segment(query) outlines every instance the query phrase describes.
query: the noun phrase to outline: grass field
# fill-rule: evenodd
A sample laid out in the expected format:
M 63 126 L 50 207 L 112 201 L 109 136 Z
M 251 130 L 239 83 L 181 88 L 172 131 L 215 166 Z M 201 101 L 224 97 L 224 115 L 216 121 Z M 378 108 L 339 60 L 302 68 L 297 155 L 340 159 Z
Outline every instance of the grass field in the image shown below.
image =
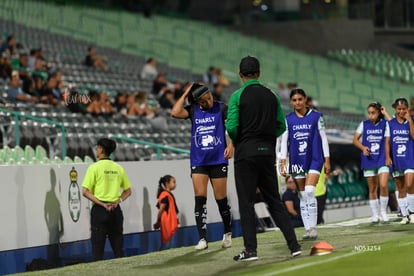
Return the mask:
M 290 257 L 288 249 L 280 231 L 258 234 L 258 252 L 259 260 L 250 262 L 237 262 L 232 260 L 233 256 L 238 254 L 242 248 L 242 238 L 233 238 L 233 248 L 222 249 L 219 242 L 209 243 L 209 248 L 200 252 L 194 250 L 192 246 L 173 249 L 131 257 L 69 266 L 58 269 L 27 273 L 23 275 L 178 275 L 302 275 L 412 275 L 411 262 L 414 255 L 414 224 L 406 225 L 399 225 L 396 217 L 388 224 L 371 225 L 366 219 L 357 220 L 341 223 L 324 225 L 319 228 L 319 237 L 317 241 L 300 241 L 302 248 L 302 256 L 294 258 Z M 310 249 L 316 242 L 324 240 L 334 246 L 334 252 L 328 255 L 320 256 L 309 256 Z M 299 239 L 305 233 L 302 227 L 295 230 Z

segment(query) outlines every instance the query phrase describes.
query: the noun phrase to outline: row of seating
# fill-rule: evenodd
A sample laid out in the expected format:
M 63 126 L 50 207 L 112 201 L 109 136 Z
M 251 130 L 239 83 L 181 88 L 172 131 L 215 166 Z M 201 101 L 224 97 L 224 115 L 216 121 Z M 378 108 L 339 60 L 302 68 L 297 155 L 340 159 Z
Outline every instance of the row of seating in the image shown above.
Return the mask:
M 343 111 L 363 114 L 366 106 L 371 100 L 380 100 L 391 105 L 393 95 L 409 97 L 412 87 L 381 77 L 376 77 L 348 67 L 338 62 L 321 57 L 311 56 L 262 40 L 241 35 L 217 26 L 201 22 L 190 23 L 186 20 L 155 15 L 150 18 L 122 11 L 115 11 L 68 6 L 63 9 L 46 3 L 40 5 L 28 0 L 21 0 L 19 6 L 19 13 L 1 14 L 2 18 L 8 18 L 18 22 L 84 40 L 83 45 L 90 43 L 112 48 L 124 53 L 120 55 L 119 62 L 121 69 L 126 68 L 125 72 L 137 71 L 137 56 L 143 61 L 143 56 L 153 56 L 169 66 L 176 74 L 183 73 L 189 78 L 188 72 L 202 73 L 212 64 L 222 68 L 225 76 L 232 81 L 238 82 L 237 65 L 241 57 L 248 54 L 257 56 L 262 62 L 262 81 L 275 90 L 278 82 L 296 81 L 311 95 L 319 100 L 320 105 L 338 108 Z M 72 47 L 72 43 L 65 46 L 66 40 L 53 39 L 50 48 L 61 49 Z M 17 4 L 5 0 L 2 6 L 6 9 L 15 8 Z M 115 57 L 114 50 L 102 48 L 104 56 Z M 41 14 L 45 16 L 29 17 L 34 14 Z M 36 34 L 29 38 L 36 42 Z M 84 52 L 82 47 L 74 48 Z M 134 57 L 129 60 L 123 56 Z M 254 45 L 254 49 L 245 46 Z M 187 69 L 181 71 L 176 68 Z M 79 81 L 84 82 L 83 77 Z
M 85 163 L 90 163 L 95 162 L 93 158 L 87 155 L 82 158 L 76 155 L 73 159 L 66 155 L 62 160 L 59 156 L 55 156 L 50 159 L 47 151 L 43 146 L 37 145 L 34 149 L 31 145 L 27 145 L 23 148 L 19 146 L 12 147 L 5 146 L 0 149 L 0 165 L 21 165 L 30 164 L 28 165 L 37 164 L 62 164 Z

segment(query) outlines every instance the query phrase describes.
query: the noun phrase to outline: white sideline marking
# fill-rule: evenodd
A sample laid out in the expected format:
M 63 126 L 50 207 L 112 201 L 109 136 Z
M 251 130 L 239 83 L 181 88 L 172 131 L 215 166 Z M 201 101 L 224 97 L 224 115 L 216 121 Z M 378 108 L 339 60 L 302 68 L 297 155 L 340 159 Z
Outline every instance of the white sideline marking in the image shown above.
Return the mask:
M 342 255 L 333 257 L 328 259 L 322 260 L 315 262 L 297 265 L 297 266 L 286 268 L 285 269 L 270 273 L 264 275 L 268 276 L 281 274 L 284 273 L 289 272 L 307 267 L 308 267 L 325 263 L 348 257 L 353 255 L 360 254 L 357 252 L 352 252 Z

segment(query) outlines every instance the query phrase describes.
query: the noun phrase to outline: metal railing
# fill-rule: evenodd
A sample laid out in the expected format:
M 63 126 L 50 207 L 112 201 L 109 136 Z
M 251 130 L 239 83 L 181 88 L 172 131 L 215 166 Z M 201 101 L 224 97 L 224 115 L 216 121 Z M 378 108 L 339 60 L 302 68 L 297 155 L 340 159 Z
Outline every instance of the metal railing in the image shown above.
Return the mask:
M 161 150 L 166 150 L 178 153 L 185 154 L 190 154 L 190 151 L 163 145 L 150 142 L 142 140 L 118 136 L 113 136 L 110 138 L 114 139 L 128 142 L 137 144 L 146 145 L 152 147 L 156 149 L 157 156 L 157 160 L 161 160 Z
M 20 117 L 39 122 L 45 123 L 59 127 L 62 135 L 61 148 L 61 154 L 62 160 L 65 158 L 66 154 L 66 131 L 64 126 L 63 123 L 43 118 L 17 112 L 2 108 L 0 108 L 0 112 L 12 115 L 14 118 L 15 124 L 14 129 L 15 127 L 15 142 L 16 146 L 20 146 L 20 134 L 19 125 Z

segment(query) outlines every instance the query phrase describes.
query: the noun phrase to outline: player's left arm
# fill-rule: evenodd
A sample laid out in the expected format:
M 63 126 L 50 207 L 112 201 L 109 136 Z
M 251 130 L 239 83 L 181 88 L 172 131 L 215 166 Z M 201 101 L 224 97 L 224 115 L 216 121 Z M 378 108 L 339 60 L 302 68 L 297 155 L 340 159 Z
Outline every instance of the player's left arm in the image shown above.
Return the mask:
M 322 148 L 325 161 L 324 164 L 325 172 L 328 176 L 331 171 L 330 156 L 328 140 L 326 134 L 325 129 L 325 125 L 324 120 L 322 115 L 321 115 L 318 122 L 318 127 L 320 135 L 322 142 Z

